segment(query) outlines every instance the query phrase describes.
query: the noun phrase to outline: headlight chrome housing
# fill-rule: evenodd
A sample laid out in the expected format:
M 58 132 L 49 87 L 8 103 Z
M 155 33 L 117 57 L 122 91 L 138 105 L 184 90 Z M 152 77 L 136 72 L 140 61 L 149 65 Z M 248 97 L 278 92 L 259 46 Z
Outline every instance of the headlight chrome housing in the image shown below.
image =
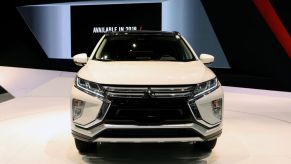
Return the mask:
M 202 97 L 203 96 L 207 94 L 208 94 L 216 89 L 220 86 L 220 84 L 217 78 L 216 77 L 208 81 L 197 84 L 194 91 L 194 98 Z
M 102 99 L 104 98 L 104 91 L 101 86 L 96 83 L 88 81 L 79 77 L 76 77 L 75 82 L 75 87 L 81 90 L 90 95 L 95 96 Z

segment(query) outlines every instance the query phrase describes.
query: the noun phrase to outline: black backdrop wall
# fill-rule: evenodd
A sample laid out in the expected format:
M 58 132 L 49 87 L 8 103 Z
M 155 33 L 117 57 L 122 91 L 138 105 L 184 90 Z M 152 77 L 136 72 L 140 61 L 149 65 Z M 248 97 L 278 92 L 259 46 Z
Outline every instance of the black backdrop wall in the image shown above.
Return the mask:
M 49 3 L 60 2 L 66 2 L 55 0 L 56 1 L 48 0 L 17 0 L 10 4 L 1 5 L 0 17 L 1 21 L 1 33 L 0 42 L 1 40 L 0 49 L 0 66 L 8 66 L 21 67 L 43 69 L 59 70 L 70 71 L 77 71 L 79 68 L 70 60 L 52 59 L 48 59 L 46 55 L 33 35 L 21 17 L 16 8 L 16 6 L 28 5 L 33 4 Z
M 222 0 L 218 1 L 212 0 L 202 0 L 203 4 L 213 27 L 225 53 L 232 69 L 226 70 L 215 69 L 223 84 L 247 87 L 262 88 L 282 90 L 291 90 L 291 60 L 277 40 L 265 21 L 256 8 L 252 0 L 244 0 L 232 1 Z M 286 28 L 290 31 L 291 14 L 290 10 L 291 6 L 290 0 L 270 0 Z
M 280 90 L 291 91 L 291 59 L 288 57 L 283 49 L 251 0 L 239 0 L 235 1 L 223 0 L 202 0 L 205 9 L 222 47 L 230 64 L 231 69 L 214 69 L 223 85 Z M 34 68 L 73 71 L 77 71 L 79 68 L 75 66 L 71 60 L 53 59 L 48 59 L 36 40 L 15 8 L 17 6 L 32 4 L 63 2 L 67 1 L 53 0 L 17 0 L 10 6 L 1 6 L 7 10 L 2 10 L 0 17 L 2 22 L 1 31 L 0 66 L 10 66 Z M 290 33 L 291 6 L 289 0 L 270 0 L 270 1 Z
M 90 55 L 92 51 L 96 45 L 98 41 L 103 35 L 103 33 L 94 33 L 92 27 L 116 27 L 117 32 L 119 27 L 123 27 L 125 31 L 127 27 L 129 30 L 133 27 L 139 29 L 141 28 L 145 30 L 152 30 L 161 31 L 161 3 L 149 3 L 147 4 L 138 4 L 116 5 L 101 5 L 79 6 L 71 6 L 71 50 L 73 55 L 80 53 L 86 53 Z

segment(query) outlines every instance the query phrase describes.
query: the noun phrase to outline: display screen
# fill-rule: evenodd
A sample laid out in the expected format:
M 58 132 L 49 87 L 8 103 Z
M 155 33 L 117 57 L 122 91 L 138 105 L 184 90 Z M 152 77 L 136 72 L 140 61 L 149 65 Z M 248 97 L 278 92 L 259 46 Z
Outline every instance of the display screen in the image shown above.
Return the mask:
M 97 5 L 71 6 L 71 48 L 72 56 L 78 53 L 86 53 L 90 55 L 92 51 L 96 44 L 105 32 L 110 31 L 116 31 L 139 30 L 161 30 L 161 3 L 138 3 L 136 4 L 117 4 Z

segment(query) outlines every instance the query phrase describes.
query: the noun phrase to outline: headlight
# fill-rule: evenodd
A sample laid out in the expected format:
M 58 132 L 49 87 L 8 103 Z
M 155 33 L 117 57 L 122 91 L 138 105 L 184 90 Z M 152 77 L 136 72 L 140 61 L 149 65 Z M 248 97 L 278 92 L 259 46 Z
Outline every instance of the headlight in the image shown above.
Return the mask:
M 102 88 L 96 83 L 88 81 L 78 77 L 76 77 L 75 82 L 75 87 L 93 96 L 96 96 L 100 98 L 104 98 L 104 92 Z
M 198 97 L 202 96 L 211 92 L 219 87 L 219 83 L 217 78 L 213 78 L 215 79 L 212 79 L 208 81 L 201 83 L 197 84 L 194 91 L 194 97 Z

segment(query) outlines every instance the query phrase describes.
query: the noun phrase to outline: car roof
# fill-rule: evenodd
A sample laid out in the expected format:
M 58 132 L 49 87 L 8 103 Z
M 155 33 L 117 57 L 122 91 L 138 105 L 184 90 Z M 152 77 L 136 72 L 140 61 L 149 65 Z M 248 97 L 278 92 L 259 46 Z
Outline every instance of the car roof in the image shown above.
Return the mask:
M 180 35 L 180 33 L 176 31 L 171 32 L 165 31 L 155 31 L 143 30 L 137 31 L 138 30 L 134 31 L 124 31 L 112 32 L 108 32 L 104 35 L 112 36 L 113 35 L 153 35 L 168 36 L 173 36 Z

